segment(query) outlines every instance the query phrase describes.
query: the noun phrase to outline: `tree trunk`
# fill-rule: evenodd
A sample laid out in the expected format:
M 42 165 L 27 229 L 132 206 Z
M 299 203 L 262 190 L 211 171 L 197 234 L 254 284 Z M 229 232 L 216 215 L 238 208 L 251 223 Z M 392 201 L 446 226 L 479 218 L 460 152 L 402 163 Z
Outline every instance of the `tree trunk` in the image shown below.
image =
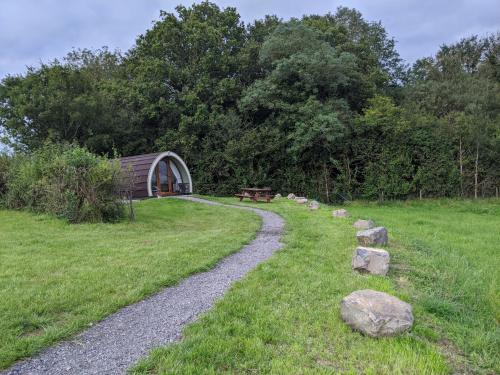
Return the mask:
M 131 221 L 135 221 L 135 214 L 133 204 L 133 194 L 131 190 L 129 193 L 129 218 Z
M 349 193 L 350 195 L 352 191 L 351 186 L 351 174 L 350 163 L 348 158 L 346 155 L 345 159 L 347 175 L 347 181 Z
M 459 140 L 459 157 L 460 177 L 460 196 L 464 197 L 462 196 L 464 195 L 463 188 L 463 155 L 462 142 L 462 138 L 460 135 Z
M 474 198 L 477 199 L 478 197 L 478 168 L 479 150 L 479 143 L 480 142 L 476 141 L 476 154 L 475 163 L 474 182 Z
M 329 193 L 329 189 L 328 178 L 329 178 L 328 174 L 328 170 L 325 162 L 324 164 L 323 162 L 324 166 L 324 172 L 325 186 L 326 200 L 328 204 L 330 201 Z

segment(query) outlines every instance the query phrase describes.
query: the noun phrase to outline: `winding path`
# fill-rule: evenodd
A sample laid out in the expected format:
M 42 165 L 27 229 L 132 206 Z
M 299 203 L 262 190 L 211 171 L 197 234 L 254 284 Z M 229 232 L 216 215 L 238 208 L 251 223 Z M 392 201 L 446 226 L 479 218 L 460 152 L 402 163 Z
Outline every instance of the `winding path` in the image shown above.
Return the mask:
M 223 259 L 211 270 L 191 276 L 178 284 L 135 304 L 128 306 L 109 316 L 69 341 L 63 342 L 47 349 L 32 358 L 16 363 L 1 375 L 34 374 L 122 374 L 142 357 L 146 356 L 152 348 L 170 343 L 181 339 L 181 331 L 185 325 L 196 320 L 200 314 L 210 309 L 218 299 L 228 290 L 232 283 L 240 279 L 247 273 L 283 246 L 280 241 L 285 221 L 278 215 L 274 213 L 250 207 L 222 205 L 255 212 L 263 218 L 262 226 L 255 239 L 238 252 Z M 177 198 L 213 205 L 222 204 L 188 196 Z

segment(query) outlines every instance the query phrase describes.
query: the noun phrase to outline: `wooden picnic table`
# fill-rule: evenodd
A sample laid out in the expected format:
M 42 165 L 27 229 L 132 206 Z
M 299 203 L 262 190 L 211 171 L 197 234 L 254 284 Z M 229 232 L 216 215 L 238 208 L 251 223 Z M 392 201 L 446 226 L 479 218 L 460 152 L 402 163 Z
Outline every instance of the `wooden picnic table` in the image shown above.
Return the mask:
M 271 188 L 244 188 L 242 189 L 242 193 L 234 195 L 239 198 L 241 202 L 244 198 L 248 198 L 255 202 L 257 202 L 259 199 L 264 200 L 268 203 L 275 197 L 272 193 L 271 195 Z

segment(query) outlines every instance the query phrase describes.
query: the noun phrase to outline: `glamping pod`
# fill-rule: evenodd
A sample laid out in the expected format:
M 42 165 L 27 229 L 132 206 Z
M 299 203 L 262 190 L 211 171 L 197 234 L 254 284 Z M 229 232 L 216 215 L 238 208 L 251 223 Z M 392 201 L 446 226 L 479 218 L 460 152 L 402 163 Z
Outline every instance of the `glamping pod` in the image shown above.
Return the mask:
M 120 159 L 122 169 L 129 171 L 133 174 L 134 181 L 133 198 L 142 198 L 158 196 L 163 196 L 183 194 L 188 194 L 192 193 L 192 180 L 188 169 L 185 163 L 178 155 L 170 151 L 165 152 L 155 153 L 141 155 L 124 157 Z

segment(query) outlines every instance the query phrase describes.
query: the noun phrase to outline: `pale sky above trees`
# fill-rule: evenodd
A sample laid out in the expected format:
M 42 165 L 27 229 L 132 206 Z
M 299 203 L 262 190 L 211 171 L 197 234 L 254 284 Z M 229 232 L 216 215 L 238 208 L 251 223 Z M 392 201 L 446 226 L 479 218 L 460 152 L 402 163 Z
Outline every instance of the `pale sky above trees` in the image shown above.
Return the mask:
M 98 48 L 104 46 L 125 51 L 132 46 L 137 36 L 145 31 L 158 18 L 160 9 L 172 12 L 177 4 L 191 5 L 192 1 L 176 0 L 35 0 L 2 0 L 0 4 L 0 79 L 8 74 L 24 73 L 27 65 L 34 65 L 64 56 L 71 48 Z M 485 35 L 500 29 L 500 3 L 496 0 L 340 0 L 215 0 L 220 7 L 235 6 L 246 23 L 269 14 L 275 14 L 284 19 L 310 14 L 323 14 L 334 11 L 339 6 L 353 7 L 361 11 L 365 19 L 372 21 L 382 21 L 389 35 L 397 40 L 397 48 L 403 58 L 411 64 L 417 58 L 433 55 L 442 43 L 451 43 L 471 34 Z

